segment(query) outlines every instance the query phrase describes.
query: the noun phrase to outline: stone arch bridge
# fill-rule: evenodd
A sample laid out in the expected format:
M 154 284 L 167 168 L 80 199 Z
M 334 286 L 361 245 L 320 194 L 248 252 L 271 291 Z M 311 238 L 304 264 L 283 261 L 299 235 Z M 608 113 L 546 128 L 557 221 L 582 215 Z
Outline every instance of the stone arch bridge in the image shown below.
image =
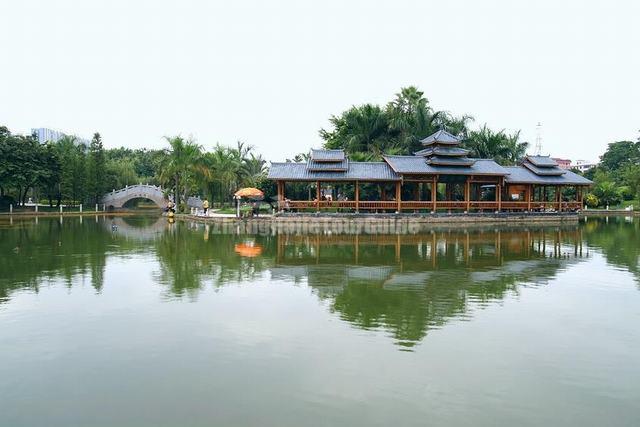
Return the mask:
M 101 201 L 107 208 L 114 209 L 123 208 L 128 201 L 136 199 L 148 199 L 152 201 L 161 208 L 165 208 L 170 200 L 166 197 L 163 189 L 158 186 L 146 184 L 139 184 L 137 185 L 127 186 L 119 190 L 115 190 L 103 196 Z M 203 202 L 199 197 L 190 196 L 186 199 L 186 203 L 189 208 L 202 209 Z
M 145 184 L 141 184 L 137 185 L 127 186 L 119 190 L 115 190 L 103 196 L 102 203 L 108 208 L 113 209 L 122 208 L 128 201 L 136 199 L 147 199 L 152 201 L 161 208 L 165 208 L 169 200 L 165 195 L 162 188 L 158 186 Z

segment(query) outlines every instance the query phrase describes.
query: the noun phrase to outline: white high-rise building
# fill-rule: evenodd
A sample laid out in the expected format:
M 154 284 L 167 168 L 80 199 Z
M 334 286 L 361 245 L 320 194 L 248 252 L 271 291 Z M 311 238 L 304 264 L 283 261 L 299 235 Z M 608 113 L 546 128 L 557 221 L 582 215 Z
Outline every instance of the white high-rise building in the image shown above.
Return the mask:
M 48 142 L 56 142 L 68 135 L 60 131 L 55 130 L 47 128 L 32 128 L 31 132 L 35 137 L 39 143 L 44 144 Z M 87 146 L 91 143 L 87 139 L 76 136 L 76 142 L 83 145 Z

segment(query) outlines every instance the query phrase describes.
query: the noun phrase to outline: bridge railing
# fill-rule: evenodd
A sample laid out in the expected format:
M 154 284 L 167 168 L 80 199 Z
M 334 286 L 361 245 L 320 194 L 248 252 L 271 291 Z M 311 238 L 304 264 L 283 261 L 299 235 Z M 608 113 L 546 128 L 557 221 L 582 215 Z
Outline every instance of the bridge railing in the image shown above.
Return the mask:
M 162 192 L 163 190 L 161 186 L 152 185 L 148 184 L 136 184 L 138 185 L 127 186 L 124 188 L 118 190 L 114 190 L 104 195 L 102 199 L 106 199 L 112 197 L 123 195 L 127 193 L 134 192 L 138 192 L 144 189 L 149 189 L 155 191 Z

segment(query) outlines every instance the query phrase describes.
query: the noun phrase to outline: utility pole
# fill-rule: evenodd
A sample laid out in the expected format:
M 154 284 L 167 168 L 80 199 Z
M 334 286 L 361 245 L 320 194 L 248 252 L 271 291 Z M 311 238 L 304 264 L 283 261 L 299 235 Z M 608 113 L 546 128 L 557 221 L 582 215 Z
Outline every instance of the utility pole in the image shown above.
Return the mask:
M 534 150 L 534 154 L 539 157 L 542 153 L 542 138 L 541 133 L 542 125 L 539 121 L 536 127 L 536 142 Z

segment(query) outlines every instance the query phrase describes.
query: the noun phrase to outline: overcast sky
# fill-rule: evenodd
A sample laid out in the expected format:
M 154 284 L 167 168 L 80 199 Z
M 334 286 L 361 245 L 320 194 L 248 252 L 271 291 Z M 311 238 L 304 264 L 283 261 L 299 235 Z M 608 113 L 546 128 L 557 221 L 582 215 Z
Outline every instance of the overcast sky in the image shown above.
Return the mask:
M 596 160 L 610 141 L 638 138 L 640 126 L 640 1 L 632 1 L 352 1 L 130 1 L 60 1 L 0 0 L 0 122 L 16 133 L 28 133 L 31 127 L 48 127 L 87 137 L 99 130 L 107 147 L 164 147 L 163 135 L 190 135 L 208 149 L 218 142 L 231 145 L 238 139 L 253 145 L 270 160 L 278 161 L 322 143 L 317 130 L 328 125 L 328 118 L 358 103 L 387 103 L 402 86 L 418 85 L 436 109 L 475 116 L 474 128 L 486 123 L 494 129 L 521 130 L 524 141 L 536 142 L 536 123 L 542 122 L 543 152 L 566 158 Z

